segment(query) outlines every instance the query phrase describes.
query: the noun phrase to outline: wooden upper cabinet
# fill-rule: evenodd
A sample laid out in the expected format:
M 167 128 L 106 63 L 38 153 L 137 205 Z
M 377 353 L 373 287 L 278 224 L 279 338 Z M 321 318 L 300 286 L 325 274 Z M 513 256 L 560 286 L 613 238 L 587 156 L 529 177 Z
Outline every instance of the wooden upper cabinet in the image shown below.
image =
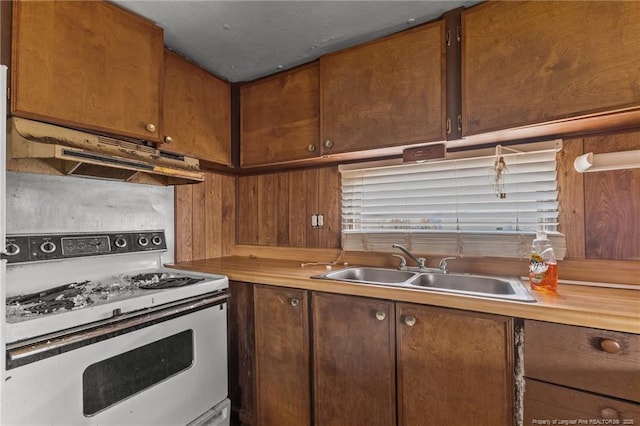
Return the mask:
M 104 1 L 14 1 L 12 51 L 11 112 L 15 115 L 77 128 L 159 142 L 161 76 L 163 61 L 163 29 Z
M 314 293 L 312 297 L 313 325 L 314 375 L 314 419 L 317 426 L 338 425 L 392 426 L 396 425 L 395 390 L 395 344 L 394 303 L 389 301 L 346 296 L 336 294 Z
M 247 84 L 241 87 L 241 167 L 247 167 L 281 163 L 318 157 L 320 153 L 319 140 L 319 89 L 318 64 L 314 63 Z
M 190 156 L 219 164 L 230 165 L 231 134 L 230 119 L 231 101 L 230 84 L 220 79 L 177 54 L 165 49 L 163 108 L 163 139 L 162 150 Z
M 311 424 L 311 397 L 310 348 L 308 305 L 308 292 L 303 290 L 265 286 L 254 286 L 255 326 L 257 425 L 303 426 Z
M 564 2 L 531 1 L 527 2 L 487 2 L 462 13 L 462 72 L 463 134 L 468 135 L 571 118 L 640 107 L 640 74 L 638 64 L 640 53 L 640 2 Z
M 396 307 L 398 329 L 397 334 L 398 366 L 397 380 L 398 386 L 398 414 L 399 424 L 408 426 L 424 424 L 440 425 L 445 424 L 510 426 L 515 424 L 513 415 L 514 387 L 513 379 L 514 371 L 514 337 L 513 320 L 509 318 L 412 304 L 398 303 Z
M 321 137 L 323 154 L 341 153 L 441 140 L 445 140 L 445 63 L 444 20 L 409 30 L 366 44 L 325 56 L 320 58 L 321 115 Z

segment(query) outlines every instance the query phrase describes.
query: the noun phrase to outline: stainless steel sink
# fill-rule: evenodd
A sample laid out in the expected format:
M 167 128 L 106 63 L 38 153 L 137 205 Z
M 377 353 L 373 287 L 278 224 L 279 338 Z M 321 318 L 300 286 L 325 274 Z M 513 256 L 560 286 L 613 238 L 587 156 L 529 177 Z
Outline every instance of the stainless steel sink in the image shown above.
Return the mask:
M 536 302 L 519 279 L 515 278 L 486 276 L 466 274 L 450 274 L 428 273 L 421 273 L 407 283 L 409 286 L 432 290 L 496 298 L 529 302 Z
M 468 295 L 526 302 L 537 302 L 518 278 L 463 274 L 447 274 L 440 272 L 416 272 L 392 269 L 367 267 L 350 267 L 314 276 L 312 278 L 371 284 L 394 286 L 429 291 L 444 292 L 455 294 Z
M 365 267 L 352 267 L 327 273 L 317 276 L 312 277 L 333 280 L 388 285 L 396 285 L 406 283 L 409 279 L 413 278 L 418 274 L 414 272 L 392 269 Z

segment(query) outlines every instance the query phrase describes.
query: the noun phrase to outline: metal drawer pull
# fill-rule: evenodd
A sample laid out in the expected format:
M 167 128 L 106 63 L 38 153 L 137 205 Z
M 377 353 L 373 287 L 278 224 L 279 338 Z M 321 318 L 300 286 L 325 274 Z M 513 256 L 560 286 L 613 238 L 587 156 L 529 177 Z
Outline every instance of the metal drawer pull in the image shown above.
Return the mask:
M 412 316 L 408 316 L 404 317 L 404 323 L 408 326 L 413 327 L 416 323 L 416 318 Z
M 618 411 L 612 408 L 605 408 L 601 410 L 601 418 L 604 419 L 618 419 L 619 417 Z
M 610 354 L 615 354 L 619 353 L 621 349 L 620 345 L 617 341 L 610 339 L 603 339 L 600 343 L 600 348 L 604 351 Z
M 377 320 L 381 321 L 385 320 L 386 316 L 386 313 L 382 311 L 377 311 L 375 315 Z
M 292 307 L 296 307 L 298 306 L 300 302 L 299 299 L 295 298 L 292 298 L 290 301 L 290 303 Z

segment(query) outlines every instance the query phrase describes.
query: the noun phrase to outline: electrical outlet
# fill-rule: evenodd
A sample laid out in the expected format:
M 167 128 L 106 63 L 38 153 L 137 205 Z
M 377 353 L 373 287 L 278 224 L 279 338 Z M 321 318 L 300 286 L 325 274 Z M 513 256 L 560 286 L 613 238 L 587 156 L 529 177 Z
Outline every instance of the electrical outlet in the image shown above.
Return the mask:
M 313 214 L 311 217 L 311 225 L 313 229 L 322 229 L 324 226 L 324 215 L 322 214 Z

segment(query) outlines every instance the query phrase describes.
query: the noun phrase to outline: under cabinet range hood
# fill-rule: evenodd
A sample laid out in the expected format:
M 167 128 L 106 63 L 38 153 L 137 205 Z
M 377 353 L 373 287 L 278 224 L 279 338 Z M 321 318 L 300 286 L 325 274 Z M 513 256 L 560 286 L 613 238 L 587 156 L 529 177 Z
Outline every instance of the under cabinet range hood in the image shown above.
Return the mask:
M 7 123 L 7 156 L 9 163 L 14 162 L 41 160 L 47 163 L 47 167 L 61 174 L 142 183 L 161 183 L 167 185 L 195 183 L 204 181 L 204 173 L 200 171 L 199 161 L 193 158 L 167 153 L 149 146 L 70 129 L 36 121 L 11 116 Z

